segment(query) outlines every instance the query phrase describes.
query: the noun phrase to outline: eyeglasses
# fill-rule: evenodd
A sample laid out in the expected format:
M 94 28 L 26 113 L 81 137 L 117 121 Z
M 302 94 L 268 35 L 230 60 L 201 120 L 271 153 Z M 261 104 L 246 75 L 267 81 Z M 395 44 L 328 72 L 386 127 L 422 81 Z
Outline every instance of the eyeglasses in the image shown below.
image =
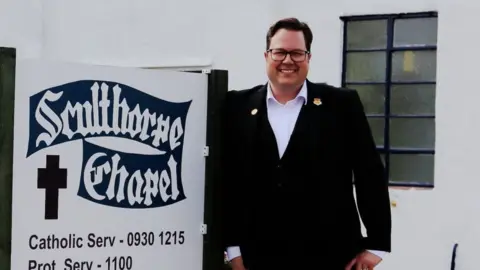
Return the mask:
M 271 55 L 272 60 L 277 61 L 282 61 L 286 59 L 287 55 L 290 55 L 290 58 L 295 62 L 300 62 L 305 61 L 306 57 L 306 56 L 311 53 L 309 51 L 299 50 L 288 51 L 281 49 L 271 49 L 267 50 Z

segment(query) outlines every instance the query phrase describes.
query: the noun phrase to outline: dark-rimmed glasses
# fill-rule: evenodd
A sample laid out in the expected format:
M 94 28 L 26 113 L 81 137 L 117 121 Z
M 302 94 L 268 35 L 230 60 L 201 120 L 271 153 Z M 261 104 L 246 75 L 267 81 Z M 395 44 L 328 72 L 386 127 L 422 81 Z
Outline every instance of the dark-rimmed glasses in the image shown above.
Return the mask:
M 266 53 L 270 53 L 272 60 L 277 61 L 282 61 L 286 59 L 287 55 L 290 55 L 290 58 L 295 62 L 300 62 L 305 61 L 306 57 L 310 52 L 309 51 L 301 50 L 295 50 L 289 51 L 282 49 L 270 49 L 266 51 L 268 52 Z

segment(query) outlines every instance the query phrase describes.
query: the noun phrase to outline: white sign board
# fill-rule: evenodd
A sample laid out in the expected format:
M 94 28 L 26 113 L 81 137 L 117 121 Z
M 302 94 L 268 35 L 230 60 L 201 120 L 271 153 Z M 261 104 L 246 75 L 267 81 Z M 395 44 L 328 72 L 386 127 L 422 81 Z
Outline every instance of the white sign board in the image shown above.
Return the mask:
M 203 238 L 201 231 L 204 216 L 205 158 L 202 153 L 206 140 L 207 95 L 208 87 L 207 75 L 198 73 L 119 68 L 47 62 L 38 60 L 17 61 L 15 98 L 12 223 L 12 270 L 202 270 Z

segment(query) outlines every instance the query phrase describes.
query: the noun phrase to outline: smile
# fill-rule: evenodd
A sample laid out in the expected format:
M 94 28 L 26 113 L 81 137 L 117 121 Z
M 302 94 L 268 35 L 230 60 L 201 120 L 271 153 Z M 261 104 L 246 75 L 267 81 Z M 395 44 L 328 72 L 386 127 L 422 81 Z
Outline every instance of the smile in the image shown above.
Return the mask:
M 280 69 L 280 72 L 283 73 L 293 73 L 297 71 L 296 69 Z

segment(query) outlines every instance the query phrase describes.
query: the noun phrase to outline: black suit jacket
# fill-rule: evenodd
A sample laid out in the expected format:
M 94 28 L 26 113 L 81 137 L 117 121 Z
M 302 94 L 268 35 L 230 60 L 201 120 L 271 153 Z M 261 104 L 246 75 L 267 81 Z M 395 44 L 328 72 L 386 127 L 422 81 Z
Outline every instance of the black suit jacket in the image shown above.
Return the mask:
M 313 250 L 307 255 L 323 254 L 327 256 L 337 256 L 346 262 L 365 249 L 369 249 L 386 251 L 391 251 L 391 215 L 387 181 L 382 161 L 377 150 L 359 97 L 356 91 L 322 84 L 316 84 L 307 80 L 307 102 L 297 121 L 296 129 L 307 130 L 300 140 L 309 150 L 310 178 L 319 180 L 309 182 L 302 192 L 296 193 L 296 199 L 304 203 L 297 209 L 306 216 L 285 236 L 304 239 L 305 244 L 324 248 L 320 250 Z M 256 184 L 250 181 L 255 175 L 252 162 L 255 151 L 253 143 L 260 112 L 252 115 L 252 110 L 262 108 L 265 101 L 267 85 L 260 85 L 250 89 L 228 92 L 225 110 L 224 145 L 224 201 L 224 246 L 240 246 L 243 253 L 248 253 L 248 240 L 249 212 L 252 206 L 248 203 Z M 359 213 L 367 231 L 367 237 L 362 237 Z M 354 201 L 354 179 L 357 205 Z M 315 105 L 314 100 L 320 100 L 321 104 Z M 262 250 L 268 250 L 269 246 L 263 246 Z

